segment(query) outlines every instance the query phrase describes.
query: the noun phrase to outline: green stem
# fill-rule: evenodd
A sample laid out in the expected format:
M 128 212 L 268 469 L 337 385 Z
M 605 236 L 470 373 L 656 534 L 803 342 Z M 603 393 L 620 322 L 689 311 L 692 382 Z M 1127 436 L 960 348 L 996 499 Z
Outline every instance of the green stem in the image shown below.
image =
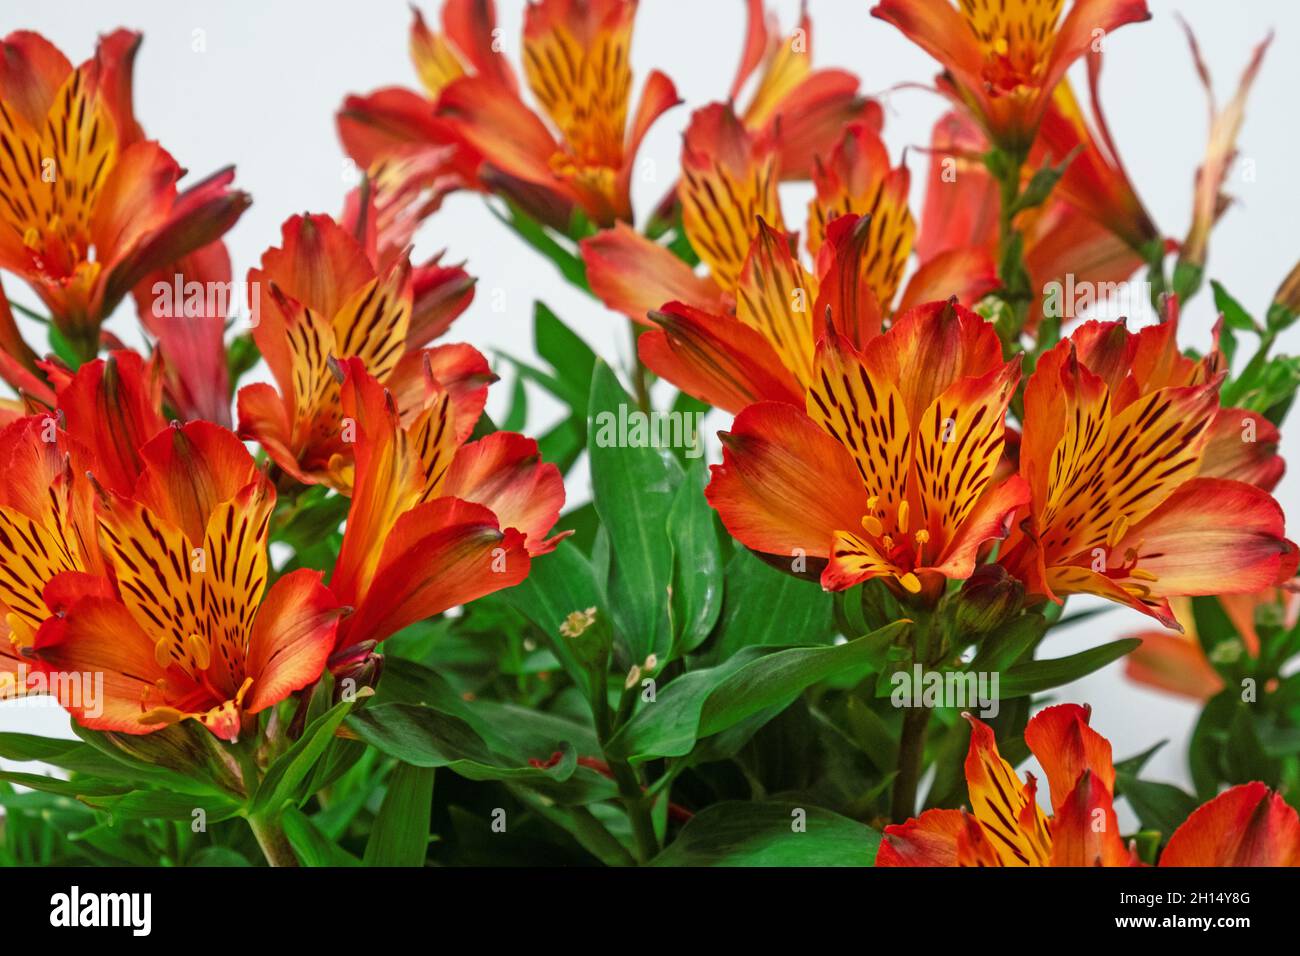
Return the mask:
M 639 331 L 636 323 L 629 320 L 633 366 L 632 374 L 635 398 L 640 411 L 648 415 L 651 410 L 651 404 L 649 388 L 649 373 L 640 356 L 638 346 Z
M 570 818 L 579 837 L 595 854 L 608 863 L 623 866 L 633 866 L 638 862 L 627 850 L 586 807 L 579 806 L 570 808 Z
M 632 829 L 637 849 L 636 857 L 637 863 L 645 863 L 658 852 L 658 843 L 650 813 L 650 801 L 643 792 L 635 773 L 627 762 L 620 759 L 610 760 L 607 754 L 607 760 L 616 782 Z
M 898 747 L 897 770 L 892 792 L 891 817 L 895 823 L 902 823 L 915 814 L 919 784 L 922 771 L 926 730 L 931 714 L 930 709 L 919 702 L 914 701 L 912 706 L 905 709 Z M 912 633 L 912 652 L 909 668 L 918 663 L 925 669 L 942 653 L 942 634 L 937 634 L 932 626 L 933 614 L 915 608 L 917 622 Z
M 926 727 L 930 717 L 930 709 L 917 704 L 904 710 L 902 731 L 899 743 L 897 774 L 894 783 L 891 806 L 891 817 L 894 823 L 902 823 L 914 815 L 921 772 Z
M 278 820 L 268 816 L 254 815 L 247 818 L 250 827 L 269 865 L 273 867 L 296 867 L 300 864 Z
M 1021 187 L 1021 173 L 1026 158 L 1025 154 L 1000 152 L 994 165 L 1000 189 L 999 232 L 999 278 L 1003 287 L 1001 295 L 1011 313 L 998 329 L 1008 356 L 1020 350 L 1018 341 L 1027 319 L 1032 293 L 1023 255 L 1022 238 L 1014 223 Z

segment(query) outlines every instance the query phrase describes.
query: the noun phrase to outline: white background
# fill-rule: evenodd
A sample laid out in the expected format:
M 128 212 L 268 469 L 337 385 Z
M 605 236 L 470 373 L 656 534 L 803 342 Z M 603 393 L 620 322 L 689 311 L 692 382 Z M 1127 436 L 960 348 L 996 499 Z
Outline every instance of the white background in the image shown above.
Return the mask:
M 391 85 L 417 86 L 406 52 L 410 12 L 403 0 L 258 2 L 250 0 L 115 3 L 14 0 L 5 4 L 4 29 L 37 29 L 76 63 L 91 55 L 96 34 L 124 25 L 145 32 L 135 74 L 136 111 L 146 131 L 197 176 L 231 162 L 238 166 L 237 185 L 253 194 L 254 204 L 227 238 L 238 278 L 278 239 L 281 222 L 294 212 L 338 212 L 349 181 L 332 117 L 345 96 Z M 1295 186 L 1297 63 L 1300 59 L 1300 4 L 1283 0 L 1225 3 L 1218 0 L 1151 1 L 1153 20 L 1118 30 L 1108 38 L 1101 92 L 1115 138 L 1141 197 L 1164 234 L 1182 237 L 1189 222 L 1193 176 L 1205 146 L 1206 107 L 1175 12 L 1182 12 L 1196 31 L 1222 103 L 1230 97 L 1253 46 L 1273 27 L 1278 33 L 1256 85 L 1239 144 L 1255 175 L 1240 162 L 1228 190 L 1239 199 L 1213 234 L 1208 271 L 1260 316 L 1279 282 L 1300 255 L 1300 192 Z M 418 256 L 444 247 L 480 279 L 477 300 L 447 338 L 531 359 L 531 302 L 541 297 L 604 356 L 622 363 L 629 353 L 626 322 L 565 284 L 549 266 L 490 216 L 480 196 L 454 195 L 418 236 Z M 672 179 L 689 110 L 726 95 L 740 54 L 744 27 L 742 0 L 642 0 L 632 54 L 639 81 L 654 66 L 670 74 L 686 103 L 661 118 L 641 150 L 659 176 L 637 178 L 634 200 L 646 211 Z M 853 69 L 886 104 L 885 138 L 895 158 L 904 147 L 925 146 L 942 105 L 931 93 L 890 88 L 933 78 L 936 64 L 892 27 L 870 17 L 868 0 L 812 0 L 814 62 Z M 1186 782 L 1184 750 L 1196 706 L 1129 684 L 1115 665 L 1058 692 L 1058 699 L 1092 703 L 1094 725 L 1113 741 L 1116 758 L 1130 756 L 1163 738 L 1172 741 L 1149 765 L 1152 777 Z M 1136 613 L 1116 610 L 1048 639 L 1046 656 L 1067 654 L 1149 625 Z M 13 703 L 0 706 L 0 729 L 67 733 L 62 714 Z M 1205 292 L 1186 309 L 1181 342 L 1205 348 L 1214 315 Z M 499 0 L 504 51 L 517 63 L 523 0 Z M 785 196 L 788 222 L 802 223 L 808 192 L 796 185 Z M 926 159 L 913 151 L 913 209 L 919 215 Z M 134 316 L 124 307 L 110 326 L 129 342 L 136 342 Z M 529 430 L 537 433 L 554 418 L 555 407 L 537 399 Z M 1296 514 L 1297 484 L 1290 475 L 1276 492 L 1289 514 Z M 798 0 L 779 0 L 783 30 L 796 24 Z M 1293 428 L 1284 438 L 1284 454 L 1300 462 L 1300 432 Z M 37 304 L 16 279 L 5 276 L 5 288 L 18 302 Z M 584 470 L 569 483 L 571 500 L 589 496 Z M 509 397 L 504 384 L 488 406 L 500 416 Z M 423 5 L 431 25 L 438 19 L 436 2 Z M 1282 348 L 1300 346 L 1293 333 Z M 44 346 L 30 325 L 29 341 Z

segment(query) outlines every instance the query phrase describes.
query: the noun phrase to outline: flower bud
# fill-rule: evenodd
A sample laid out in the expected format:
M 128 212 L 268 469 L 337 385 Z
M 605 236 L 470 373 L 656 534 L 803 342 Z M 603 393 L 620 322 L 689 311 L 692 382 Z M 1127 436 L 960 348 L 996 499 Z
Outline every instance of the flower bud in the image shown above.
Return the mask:
M 957 594 L 955 621 L 959 633 L 967 635 L 980 635 L 993 632 L 1020 612 L 1024 598 L 1024 585 L 999 564 L 989 564 L 978 567 Z

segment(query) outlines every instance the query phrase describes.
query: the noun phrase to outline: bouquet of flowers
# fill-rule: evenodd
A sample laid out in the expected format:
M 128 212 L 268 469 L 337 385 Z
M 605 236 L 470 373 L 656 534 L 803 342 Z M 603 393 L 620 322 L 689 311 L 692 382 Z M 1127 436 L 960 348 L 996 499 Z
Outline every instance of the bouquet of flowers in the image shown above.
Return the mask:
M 1267 298 L 1213 282 L 1207 253 L 1227 195 L 1248 94 L 1269 47 L 1261 42 L 1227 104 L 1214 101 L 1186 233 L 1172 238 L 1146 211 L 1102 112 L 1099 76 L 1110 32 L 1157 28 L 1143 0 L 883 0 L 834 15 L 880 18 L 938 62 L 924 83 L 948 105 L 918 163 L 885 147 L 886 111 L 851 72 L 814 65 L 809 13 L 791 27 L 751 0 L 734 82 L 709 102 L 684 105 L 665 69 L 638 76 L 631 65 L 636 0 L 531 0 L 520 43 L 502 42 L 492 0 L 444 0 L 436 20 L 415 10 L 408 42 L 418 85 L 348 96 L 335 117 L 343 151 L 361 173 L 355 188 L 285 222 L 257 263 L 235 270 L 223 238 L 251 203 L 231 168 L 194 178 L 144 130 L 132 104 L 137 32 L 107 33 L 78 67 L 38 33 L 15 31 L 0 42 L 0 269 L 38 305 L 0 304 L 0 671 L 0 711 L 55 702 L 70 715 L 70 735 L 0 733 L 0 861 L 11 864 L 419 866 L 433 864 L 1024 866 L 1300 866 L 1300 696 L 1297 552 L 1274 492 L 1284 474 L 1279 434 L 1300 384 L 1300 359 L 1281 350 L 1300 313 L 1300 265 Z M 474 263 L 415 253 L 415 236 L 451 193 L 477 193 L 499 222 L 632 335 L 631 361 L 608 361 L 540 300 L 531 317 L 537 361 L 489 360 L 454 328 L 475 296 Z M 1190 789 L 1148 777 L 1150 750 L 1120 756 L 1060 688 L 1122 659 L 1126 678 L 1199 702 L 1187 755 Z M 632 208 L 641 141 L 668 109 L 690 110 L 679 159 L 652 208 Z M 1179 315 L 1198 294 L 1214 297 L 1213 337 L 1179 344 Z M 1066 657 L 1043 653 L 1049 633 L 1087 618 L 1096 641 Z M 1148 616 L 1147 633 L 1107 633 L 1112 605 Z M 559 420 L 531 438 L 530 394 L 562 408 Z M 501 374 L 513 399 L 499 422 L 484 411 Z M 137 321 L 146 348 L 128 349 L 112 328 Z M 792 181 L 812 198 L 796 217 L 782 197 Z M 921 202 L 910 183 L 927 166 Z

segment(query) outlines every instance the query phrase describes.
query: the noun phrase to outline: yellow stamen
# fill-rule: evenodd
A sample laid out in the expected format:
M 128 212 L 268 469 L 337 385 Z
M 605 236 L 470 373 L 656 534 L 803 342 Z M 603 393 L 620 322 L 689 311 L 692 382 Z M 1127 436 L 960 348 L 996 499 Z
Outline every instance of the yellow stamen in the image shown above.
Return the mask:
M 882 540 L 882 544 L 887 551 L 892 551 L 895 546 L 892 536 L 885 535 Z
M 921 585 L 919 580 L 915 574 L 908 572 L 902 575 L 896 577 L 899 582 L 909 593 L 916 594 L 921 590 Z
M 1137 568 L 1134 568 L 1129 571 L 1129 577 L 1140 580 L 1150 582 L 1157 582 L 1159 579 L 1157 575 L 1145 570 Z
M 201 670 L 207 670 L 210 664 L 210 649 L 208 641 L 199 634 L 191 634 L 186 638 L 185 645 L 195 666 Z
M 876 537 L 880 537 L 883 532 L 883 526 L 880 520 L 870 515 L 862 517 L 862 527 L 870 534 Z
M 900 503 L 898 510 L 898 530 L 905 535 L 908 531 L 910 512 L 910 507 L 908 501 L 904 501 Z
M 1111 526 L 1107 535 L 1107 543 L 1108 547 L 1113 549 L 1123 537 L 1128 528 L 1129 520 L 1127 515 L 1121 515 Z
M 873 495 L 868 498 L 867 505 L 869 511 L 873 513 L 877 510 L 879 499 L 879 495 Z
M 924 548 L 925 544 L 929 542 L 930 538 L 929 532 L 924 529 L 919 529 L 914 536 L 916 544 L 916 560 L 918 564 L 923 560 Z

